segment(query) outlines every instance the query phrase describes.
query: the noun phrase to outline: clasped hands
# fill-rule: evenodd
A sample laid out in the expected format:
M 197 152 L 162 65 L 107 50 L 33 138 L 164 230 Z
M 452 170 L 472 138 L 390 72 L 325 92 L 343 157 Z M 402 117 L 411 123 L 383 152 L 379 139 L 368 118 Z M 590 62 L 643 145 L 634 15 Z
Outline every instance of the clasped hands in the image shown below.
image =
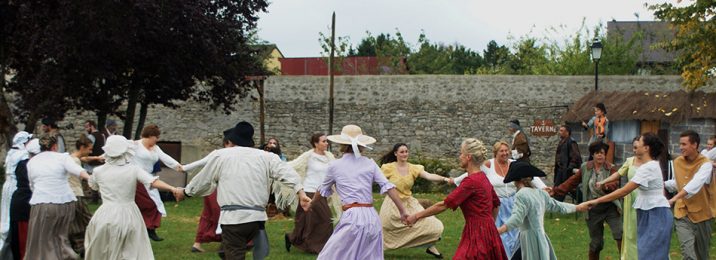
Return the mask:
M 307 212 L 308 210 L 309 212 L 312 204 L 312 199 L 305 195 L 306 194 L 302 192 L 298 195 L 299 197 L 299 203 L 302 209 Z
M 576 206 L 576 211 L 583 212 L 585 212 L 591 209 L 600 203 L 595 200 L 590 200 L 577 205 Z
M 178 187 L 174 187 L 171 191 L 177 203 L 185 199 L 185 197 L 184 188 Z

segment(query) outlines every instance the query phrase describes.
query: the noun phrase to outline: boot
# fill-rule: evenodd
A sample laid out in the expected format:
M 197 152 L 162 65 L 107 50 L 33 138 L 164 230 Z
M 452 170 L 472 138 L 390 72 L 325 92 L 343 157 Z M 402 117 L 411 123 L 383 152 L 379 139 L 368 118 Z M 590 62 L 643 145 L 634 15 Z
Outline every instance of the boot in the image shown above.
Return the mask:
M 595 251 L 591 251 L 590 249 L 589 254 L 589 260 L 597 260 L 601 259 L 599 257 L 599 253 L 601 252 Z
M 164 239 L 158 236 L 155 230 L 156 229 L 147 229 L 148 235 L 151 240 L 156 241 L 160 241 L 164 240 Z
M 617 245 L 619 255 L 621 255 L 622 245 L 622 241 L 620 238 L 619 240 L 615 240 Z

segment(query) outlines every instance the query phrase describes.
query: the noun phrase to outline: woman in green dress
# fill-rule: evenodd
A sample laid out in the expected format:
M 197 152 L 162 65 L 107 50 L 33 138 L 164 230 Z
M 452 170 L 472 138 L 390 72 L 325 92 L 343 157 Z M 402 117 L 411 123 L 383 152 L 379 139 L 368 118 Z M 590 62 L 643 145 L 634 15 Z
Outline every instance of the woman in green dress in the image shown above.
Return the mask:
M 637 195 L 637 190 L 634 190 L 624 197 L 623 218 L 623 232 L 621 256 L 621 260 L 634 260 L 638 259 L 637 242 L 637 219 L 636 208 L 632 207 L 632 205 L 636 199 Z M 633 157 L 627 158 L 621 168 L 615 173 L 601 183 L 597 182 L 597 186 L 602 186 L 602 183 L 607 183 L 618 179 L 626 175 L 628 182 L 634 177 L 637 169 L 644 163 L 634 155 Z M 636 153 L 636 144 L 639 140 L 639 136 L 633 140 L 633 152 Z
M 511 164 L 507 174 L 503 182 L 508 183 L 513 181 L 518 190 L 516 194 L 512 214 L 505 224 L 498 228 L 499 233 L 503 233 L 516 228 L 520 229 L 519 235 L 521 247 L 521 259 L 557 259 L 553 248 L 544 228 L 544 215 L 546 211 L 563 213 L 564 214 L 576 211 L 585 212 L 587 209 L 587 205 L 575 205 L 558 201 L 550 197 L 548 193 L 540 189 L 532 187 L 531 181 L 535 177 L 543 177 L 547 174 L 529 163 L 517 161 Z

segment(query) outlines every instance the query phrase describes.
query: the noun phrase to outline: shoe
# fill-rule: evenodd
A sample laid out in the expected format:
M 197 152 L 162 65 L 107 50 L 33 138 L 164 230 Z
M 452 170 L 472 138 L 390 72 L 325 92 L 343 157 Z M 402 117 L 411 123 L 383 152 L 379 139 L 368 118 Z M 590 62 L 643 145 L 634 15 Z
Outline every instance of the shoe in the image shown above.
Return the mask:
M 225 253 L 224 251 L 220 251 L 217 253 L 221 260 L 222 258 L 222 260 L 225 259 Z
M 191 252 L 194 253 L 203 253 L 204 251 L 204 250 L 197 248 L 193 246 L 191 248 Z
M 438 254 L 431 252 L 429 248 L 427 248 L 426 251 L 426 253 L 431 255 L 438 259 L 443 259 L 443 255 L 440 253 L 436 253 Z
M 154 241 L 163 241 L 164 239 L 158 236 L 156 233 L 155 229 L 147 229 L 149 238 Z
M 285 243 L 285 247 L 288 253 L 289 252 L 290 252 L 291 245 L 292 245 L 290 240 L 288 234 L 284 234 Z

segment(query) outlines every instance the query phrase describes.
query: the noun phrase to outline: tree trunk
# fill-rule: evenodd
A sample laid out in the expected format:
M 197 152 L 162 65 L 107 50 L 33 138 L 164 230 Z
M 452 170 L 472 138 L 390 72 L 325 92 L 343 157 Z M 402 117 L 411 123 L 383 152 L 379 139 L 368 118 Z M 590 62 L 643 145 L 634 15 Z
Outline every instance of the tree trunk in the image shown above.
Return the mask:
M 0 138 L 4 137 L 5 141 L 6 148 L 10 148 L 12 145 L 12 140 L 14 136 L 18 129 L 17 129 L 12 112 L 5 96 L 6 92 L 6 84 L 5 75 L 7 75 L 6 71 L 5 54 L 5 45 L 0 43 L 0 58 L 4 62 L 0 66 L 0 127 Z
M 137 87 L 131 87 L 129 91 L 128 99 L 128 103 L 126 113 L 126 118 L 124 123 L 123 134 L 127 139 L 131 139 L 132 135 L 133 123 L 135 114 L 139 91 Z
M 148 111 L 148 106 L 147 102 L 142 102 L 140 108 L 140 112 L 134 139 L 136 140 L 140 139 L 142 130 L 143 130 L 146 118 Z
M 103 133 L 105 132 L 105 127 L 107 119 L 107 112 L 105 111 L 98 111 L 96 112 L 97 118 L 97 127 L 100 132 Z
M 42 115 L 35 110 L 30 113 L 25 123 L 25 131 L 32 133 L 35 131 L 38 120 L 40 120 Z M 39 134 L 44 134 L 42 133 L 41 133 Z
M 4 90 L 0 94 L 0 127 L 0 132 L 4 138 L 6 148 L 10 148 L 12 144 L 13 137 L 18 130 L 15 123 L 13 115 L 5 96 L 5 81 L 6 80 L 2 79 L 0 85 L 0 89 Z M 5 75 L 3 66 L 2 71 L 0 75 Z

